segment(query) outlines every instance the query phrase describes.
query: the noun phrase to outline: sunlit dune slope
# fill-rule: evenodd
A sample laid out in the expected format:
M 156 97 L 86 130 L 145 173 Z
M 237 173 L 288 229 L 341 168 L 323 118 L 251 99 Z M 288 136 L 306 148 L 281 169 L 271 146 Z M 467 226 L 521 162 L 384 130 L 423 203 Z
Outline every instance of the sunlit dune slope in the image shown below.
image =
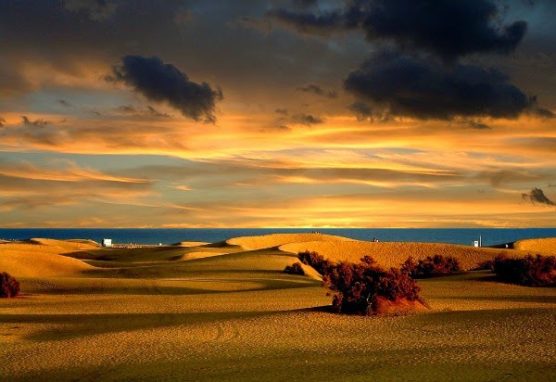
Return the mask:
M 195 247 L 202 246 L 210 244 L 211 243 L 206 242 L 196 241 L 184 241 L 174 244 L 175 246 L 188 247 Z
M 329 235 L 317 233 L 295 233 L 293 234 L 274 234 L 255 236 L 248 236 L 233 238 L 226 241 L 227 244 L 232 245 L 239 246 L 246 250 L 252 250 L 277 247 L 285 244 L 312 241 L 318 242 L 319 241 L 335 242 L 340 241 L 352 241 L 352 239 L 339 236 Z
M 280 246 L 280 250 L 293 253 L 297 253 L 305 250 L 314 251 L 333 261 L 358 261 L 361 257 L 368 255 L 374 258 L 378 264 L 384 267 L 399 267 L 410 255 L 415 259 L 420 259 L 436 255 L 451 256 L 458 259 L 463 269 L 468 270 L 474 268 L 478 263 L 492 259 L 500 254 L 506 253 L 516 255 L 523 255 L 522 251 L 488 248 L 479 248 L 457 245 L 430 243 L 392 242 L 341 241 L 312 241 L 314 242 L 291 243 Z
M 90 244 L 76 243 L 54 240 L 41 239 L 27 242 L 22 242 L 6 243 L 0 244 L 0 270 L 11 274 L 17 277 L 37 277 L 60 276 L 68 276 L 75 275 L 92 268 L 91 266 L 79 260 L 59 255 L 62 253 L 69 251 L 87 248 L 93 248 Z
M 556 255 L 556 238 L 541 238 L 537 239 L 532 239 L 520 240 L 514 243 L 514 248 L 518 250 L 530 252 L 532 254 L 540 253 L 547 254 Z

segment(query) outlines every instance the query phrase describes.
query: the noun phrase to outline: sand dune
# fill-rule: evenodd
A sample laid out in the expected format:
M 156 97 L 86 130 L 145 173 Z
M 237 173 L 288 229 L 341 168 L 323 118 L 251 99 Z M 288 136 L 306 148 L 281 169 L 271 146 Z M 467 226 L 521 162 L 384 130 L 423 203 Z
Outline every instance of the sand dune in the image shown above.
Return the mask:
M 80 248 L 84 244 L 72 243 L 68 243 L 55 240 L 46 240 L 42 239 L 39 241 L 35 241 L 28 243 L 21 242 L 0 244 L 0 270 L 7 272 L 16 277 L 33 277 L 66 276 L 75 275 L 93 268 L 93 267 L 79 260 L 59 255 L 62 253 Z
M 489 260 L 502 253 L 524 254 L 518 251 L 488 248 L 478 248 L 456 245 L 428 243 L 386 242 L 342 241 L 318 241 L 286 244 L 279 247 L 280 250 L 293 253 L 297 253 L 306 250 L 315 251 L 333 261 L 358 261 L 361 257 L 368 255 L 374 258 L 378 264 L 384 267 L 399 267 L 410 255 L 415 259 L 420 259 L 436 255 L 452 256 L 458 259 L 462 267 L 467 270 L 474 268 L 478 263 Z
M 202 246 L 210 244 L 211 243 L 206 242 L 196 241 L 184 241 L 174 244 L 175 246 L 188 247 L 195 247 Z
M 319 308 L 330 303 L 331 298 L 315 279 L 320 277 L 311 267 L 304 267 L 307 277 L 282 273 L 283 267 L 296 261 L 295 253 L 300 250 L 316 250 L 331 258 L 352 260 L 368 253 L 385 265 L 404 260 L 410 254 L 416 257 L 438 253 L 456 256 L 469 264 L 505 251 L 438 244 L 357 242 L 333 237 L 329 242 L 314 241 L 284 244 L 281 248 L 294 253 L 273 249 L 243 250 L 237 247 L 214 246 L 185 248 L 177 246 L 127 249 L 88 249 L 77 252 L 71 244 L 40 240 L 30 243 L 0 244 L 0 268 L 21 277 L 24 298 L 0 299 L 0 359 L 0 374 L 7 380 L 55 380 L 59 381 L 134 380 L 258 381 L 263 380 L 377 380 L 500 380 L 552 380 L 556 377 L 554 343 L 556 336 L 554 313 L 556 290 L 552 288 L 531 288 L 494 282 L 489 272 L 474 272 L 428 280 L 419 280 L 423 296 L 433 310 L 406 316 L 373 318 L 346 316 L 328 313 Z M 276 235 L 278 238 L 240 241 L 248 246 L 266 246 L 293 239 L 292 235 Z M 95 268 L 68 256 L 68 246 L 72 256 L 81 257 L 92 263 L 112 264 L 113 268 Z M 188 255 L 195 261 L 171 261 L 176 256 L 185 259 Z M 511 253 L 523 254 L 528 252 L 507 250 Z
M 325 241 L 329 242 L 346 241 L 351 241 L 354 239 L 338 236 L 315 233 L 294 233 L 292 234 L 274 234 L 255 236 L 248 236 L 233 238 L 226 241 L 227 244 L 232 245 L 239 246 L 246 250 L 253 250 L 278 247 L 279 246 L 290 243 L 295 243 L 311 241 Z
M 543 238 L 539 239 L 529 239 L 516 241 L 514 244 L 514 249 L 530 252 L 531 254 L 535 254 L 539 253 L 546 254 L 556 255 L 556 238 Z
M 200 259 L 209 257 L 220 256 L 228 254 L 230 252 L 202 251 L 195 251 L 193 252 L 189 252 L 183 255 L 178 259 L 180 260 L 184 260 L 186 261 Z

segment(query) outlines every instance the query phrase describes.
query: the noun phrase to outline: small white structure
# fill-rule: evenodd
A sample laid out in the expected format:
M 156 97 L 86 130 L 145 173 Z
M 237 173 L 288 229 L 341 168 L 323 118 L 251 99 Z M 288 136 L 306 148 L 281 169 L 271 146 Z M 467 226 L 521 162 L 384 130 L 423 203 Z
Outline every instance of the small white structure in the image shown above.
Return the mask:
M 102 246 L 105 247 L 112 247 L 112 239 L 104 238 L 102 242 Z
M 479 242 L 480 241 L 476 240 L 474 241 L 473 242 L 473 246 L 475 247 L 479 247 Z

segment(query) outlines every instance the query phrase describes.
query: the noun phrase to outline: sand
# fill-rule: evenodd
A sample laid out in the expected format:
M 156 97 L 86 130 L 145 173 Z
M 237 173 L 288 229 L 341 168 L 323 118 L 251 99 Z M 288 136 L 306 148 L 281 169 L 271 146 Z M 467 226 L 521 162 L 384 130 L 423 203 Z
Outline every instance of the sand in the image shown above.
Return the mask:
M 0 244 L 0 271 L 6 272 L 19 277 L 31 277 L 64 276 L 77 275 L 85 271 L 92 269 L 90 265 L 78 260 L 62 256 L 59 254 L 66 252 L 90 247 L 87 245 L 76 243 L 68 243 L 55 240 L 34 240 L 30 242 L 13 242 Z
M 511 253 L 517 256 L 524 256 L 526 252 L 502 249 L 486 248 L 476 248 L 468 246 L 430 243 L 387 242 L 341 241 L 329 242 L 325 241 L 313 241 L 315 242 L 292 243 L 280 246 L 280 250 L 292 253 L 296 253 L 308 250 L 317 252 L 321 255 L 333 261 L 357 261 L 365 255 L 371 256 L 382 267 L 399 267 L 410 255 L 416 260 L 436 255 L 452 256 L 458 259 L 461 267 L 465 270 L 472 269 L 481 262 L 492 259 L 498 255 Z
M 520 240 L 514 243 L 514 248 L 519 250 L 528 252 L 534 254 L 540 253 L 541 254 L 556 255 L 556 238 L 544 238 L 540 239 L 534 239 Z
M 288 243 L 295 243 L 313 241 L 351 241 L 352 239 L 339 236 L 321 234 L 319 233 L 298 233 L 294 234 L 274 234 L 255 236 L 249 236 L 234 238 L 225 241 L 229 245 L 233 245 L 238 246 L 246 250 L 253 250 L 278 247 Z
M 60 254 L 58 245 L 33 245 L 45 251 L 33 252 L 23 243 L 16 248 L 32 260 L 41 259 L 46 254 L 66 263 L 79 264 L 79 269 L 63 276 L 54 275 L 38 266 L 30 276 L 20 277 L 24 294 L 21 298 L 0 300 L 0 376 L 9 381 L 55 380 L 64 381 L 182 380 L 186 381 L 337 380 L 360 381 L 377 380 L 398 381 L 535 381 L 556 379 L 556 289 L 523 287 L 494 282 L 490 273 L 484 271 L 420 281 L 423 296 L 431 307 L 430 311 L 392 317 L 361 317 L 332 314 L 320 309 L 331 301 L 315 278 L 281 273 L 284 266 L 296 261 L 295 254 L 279 250 L 273 244 L 281 240 L 250 240 L 256 246 L 271 244 L 270 249 L 243 250 L 236 245 L 212 247 L 128 249 L 94 249 Z M 185 261 L 171 257 L 204 252 L 215 255 Z M 0 270 L 4 258 L 12 258 L 15 250 L 0 244 Z M 454 250 L 456 256 L 476 256 L 464 251 Z

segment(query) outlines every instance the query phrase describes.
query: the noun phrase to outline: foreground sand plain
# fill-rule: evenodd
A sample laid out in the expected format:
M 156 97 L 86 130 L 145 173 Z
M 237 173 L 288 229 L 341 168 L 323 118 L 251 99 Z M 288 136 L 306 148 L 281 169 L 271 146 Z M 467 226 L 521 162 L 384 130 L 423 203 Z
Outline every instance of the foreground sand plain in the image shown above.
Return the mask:
M 24 294 L 21 298 L 0 301 L 0 376 L 11 381 L 35 380 L 80 381 L 113 380 L 257 381 L 266 380 L 412 380 L 459 381 L 476 380 L 533 381 L 556 380 L 556 288 L 530 288 L 496 283 L 488 272 L 475 272 L 419 282 L 431 311 L 414 315 L 390 317 L 357 317 L 336 315 L 320 309 L 331 301 L 315 278 L 282 274 L 283 267 L 296 261 L 294 250 L 308 246 L 325 246 L 331 259 L 357 258 L 359 249 L 385 265 L 393 263 L 392 254 L 408 250 L 415 258 L 435 253 L 461 255 L 465 264 L 493 255 L 493 250 L 470 251 L 447 245 L 438 246 L 392 243 L 364 243 L 324 235 L 272 235 L 261 238 L 238 238 L 215 244 L 134 249 L 99 249 L 93 243 L 38 240 L 33 242 L 0 244 L 0 270 L 8 271 L 20 279 Z M 495 250 L 520 256 L 528 252 L 519 250 Z M 539 241 L 539 249 L 550 250 L 548 242 Z M 529 251 L 539 252 L 529 244 Z

